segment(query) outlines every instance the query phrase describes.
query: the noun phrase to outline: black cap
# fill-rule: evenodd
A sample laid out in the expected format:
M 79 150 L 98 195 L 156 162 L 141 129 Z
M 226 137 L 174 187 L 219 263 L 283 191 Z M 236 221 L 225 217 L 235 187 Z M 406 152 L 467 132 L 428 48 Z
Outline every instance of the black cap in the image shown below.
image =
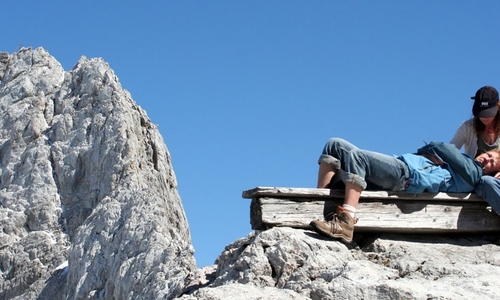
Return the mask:
M 474 116 L 479 117 L 487 118 L 496 116 L 498 109 L 499 95 L 497 91 L 494 87 L 490 86 L 481 87 L 474 96 L 470 98 L 474 100 L 474 104 L 472 110 Z

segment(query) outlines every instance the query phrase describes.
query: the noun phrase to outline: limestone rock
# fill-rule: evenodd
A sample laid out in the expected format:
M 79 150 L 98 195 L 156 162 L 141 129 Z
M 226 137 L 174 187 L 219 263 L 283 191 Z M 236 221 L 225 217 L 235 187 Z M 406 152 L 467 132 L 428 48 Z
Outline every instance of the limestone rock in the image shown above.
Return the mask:
M 255 232 L 227 246 L 217 260 L 216 269 L 211 275 L 212 280 L 196 290 L 187 292 L 178 299 L 268 299 L 326 299 L 496 299 L 500 293 L 500 287 L 497 282 L 500 277 L 500 248 L 497 237 L 459 237 L 395 235 L 368 236 L 349 246 L 337 241 L 326 240 L 312 231 L 278 227 L 260 232 Z
M 185 276 L 196 269 L 188 224 L 177 190 L 177 184 L 170 160 L 170 155 L 157 128 L 121 85 L 111 68 L 100 58 L 89 59 L 82 57 L 71 71 L 64 71 L 61 65 L 43 49 L 24 48 L 13 54 L 0 53 L 0 171 L 0 298 L 41 299 L 130 299 L 140 296 L 147 299 L 173 298 L 183 289 Z

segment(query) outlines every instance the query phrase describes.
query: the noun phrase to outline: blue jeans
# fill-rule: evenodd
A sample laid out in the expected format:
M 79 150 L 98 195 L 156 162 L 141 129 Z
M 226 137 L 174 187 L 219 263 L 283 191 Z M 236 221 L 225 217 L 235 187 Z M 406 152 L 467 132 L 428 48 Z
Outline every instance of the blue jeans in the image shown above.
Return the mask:
M 344 140 L 339 138 L 331 138 L 327 142 L 319 159 L 319 163 L 323 162 L 332 166 L 337 171 L 332 181 L 340 179 L 344 181 L 358 185 L 363 189 L 387 190 L 398 191 L 405 190 L 406 182 L 409 177 L 409 173 L 408 166 L 403 161 L 392 156 L 366 150 L 363 150 Z
M 482 197 L 491 207 L 497 214 L 500 214 L 500 180 L 494 177 L 490 176 L 482 176 L 480 180 L 478 185 L 476 186 L 475 193 Z

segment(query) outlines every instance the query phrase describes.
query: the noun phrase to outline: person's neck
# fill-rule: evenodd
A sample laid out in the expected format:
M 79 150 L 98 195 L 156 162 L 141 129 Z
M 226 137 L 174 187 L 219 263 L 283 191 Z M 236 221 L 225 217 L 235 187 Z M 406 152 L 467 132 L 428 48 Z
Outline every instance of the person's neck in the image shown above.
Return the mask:
M 494 124 L 487 124 L 489 125 L 485 125 L 485 127 L 484 131 L 489 133 L 494 132 L 495 132 L 495 129 Z

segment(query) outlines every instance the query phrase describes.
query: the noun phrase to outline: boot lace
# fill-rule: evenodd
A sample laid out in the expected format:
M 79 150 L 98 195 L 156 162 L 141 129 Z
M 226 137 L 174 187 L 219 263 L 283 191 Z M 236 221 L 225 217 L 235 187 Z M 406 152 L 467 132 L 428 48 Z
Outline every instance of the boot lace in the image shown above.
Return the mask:
M 339 215 L 337 212 L 331 212 L 326 215 L 325 220 L 328 223 L 339 223 L 343 220 Z M 347 213 L 345 213 L 347 218 L 352 218 L 354 224 L 356 224 L 358 220 L 357 218 L 349 217 L 351 216 Z M 333 227 L 333 224 L 332 225 Z

